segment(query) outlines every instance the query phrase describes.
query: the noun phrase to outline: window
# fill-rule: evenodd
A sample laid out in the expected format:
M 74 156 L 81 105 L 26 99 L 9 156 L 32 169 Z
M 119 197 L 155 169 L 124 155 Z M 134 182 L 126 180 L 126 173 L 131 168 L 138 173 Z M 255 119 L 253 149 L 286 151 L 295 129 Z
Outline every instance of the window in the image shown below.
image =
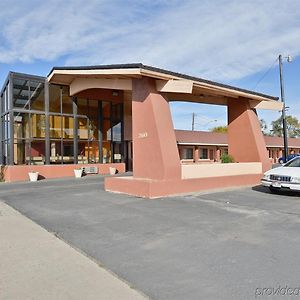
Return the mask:
M 61 113 L 61 90 L 60 86 L 52 84 L 50 84 L 49 87 L 49 111 L 55 113 Z
M 225 149 L 221 149 L 221 153 L 222 155 L 225 154 L 227 155 L 228 153 L 228 148 L 223 148 Z
M 29 104 L 30 88 L 28 79 L 17 79 L 17 78 L 13 80 L 13 104 L 14 108 L 28 109 L 29 110 L 30 109 Z
M 13 73 L 3 89 L 0 100 L 0 119 L 1 123 L 0 134 L 0 162 L 15 164 L 44 164 L 49 162 L 53 164 L 71 163 L 75 161 L 79 163 L 118 162 L 123 160 L 123 105 L 116 98 L 112 99 L 107 93 L 99 93 L 99 99 L 95 98 L 95 93 L 90 94 L 92 99 L 86 97 L 74 98 L 69 96 L 69 87 L 55 84 L 49 84 L 49 112 L 46 113 L 47 101 L 45 90 L 48 89 L 48 84 L 43 77 Z M 7 91 L 12 84 L 12 95 Z M 77 104 L 77 116 L 73 111 Z M 50 156 L 45 158 L 46 154 Z
M 182 159 L 193 159 L 193 148 L 184 148 L 182 152 Z
M 200 159 L 208 159 L 208 149 L 206 148 L 200 148 L 200 152 L 199 155 Z
M 13 107 L 28 110 L 30 109 L 35 110 L 44 111 L 45 107 L 44 90 L 44 80 L 32 80 L 28 78 L 21 78 L 17 77 L 13 79 Z

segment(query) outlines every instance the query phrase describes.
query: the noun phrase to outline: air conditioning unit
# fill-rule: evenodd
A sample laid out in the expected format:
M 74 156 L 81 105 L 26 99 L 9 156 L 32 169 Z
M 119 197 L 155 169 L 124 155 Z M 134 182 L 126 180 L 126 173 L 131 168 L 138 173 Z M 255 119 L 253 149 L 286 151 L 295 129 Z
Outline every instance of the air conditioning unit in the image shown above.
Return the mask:
M 82 169 L 85 174 L 98 174 L 98 167 L 94 166 L 90 166 L 88 167 L 83 167 Z

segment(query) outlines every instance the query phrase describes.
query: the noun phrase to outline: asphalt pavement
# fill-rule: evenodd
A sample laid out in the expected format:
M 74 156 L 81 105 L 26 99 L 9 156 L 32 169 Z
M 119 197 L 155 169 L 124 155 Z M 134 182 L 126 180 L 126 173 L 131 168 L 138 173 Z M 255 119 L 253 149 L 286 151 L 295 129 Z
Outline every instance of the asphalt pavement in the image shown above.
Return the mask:
M 0 199 L 76 248 L 82 251 L 122 278 L 133 287 L 153 299 L 261 299 L 274 299 L 266 293 L 276 292 L 280 288 L 288 288 L 295 293 L 300 284 L 299 278 L 300 270 L 300 194 L 280 195 L 273 195 L 260 186 L 221 192 L 204 193 L 150 200 L 119 194 L 108 193 L 103 190 L 103 176 L 94 176 L 80 179 L 51 180 L 34 183 L 4 184 L 0 185 Z

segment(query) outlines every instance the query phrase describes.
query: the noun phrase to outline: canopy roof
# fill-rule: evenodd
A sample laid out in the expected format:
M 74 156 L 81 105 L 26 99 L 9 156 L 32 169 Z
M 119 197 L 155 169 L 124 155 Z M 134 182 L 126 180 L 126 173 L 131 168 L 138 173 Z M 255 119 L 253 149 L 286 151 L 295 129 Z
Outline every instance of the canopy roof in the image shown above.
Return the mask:
M 104 88 L 111 88 L 125 90 L 132 90 L 132 78 L 140 78 L 143 76 L 150 77 L 156 80 L 157 90 L 160 92 L 165 93 L 170 101 L 187 101 L 223 105 L 227 105 L 228 97 L 233 98 L 243 97 L 255 101 L 252 108 L 260 108 L 280 110 L 282 106 L 277 97 L 272 96 L 228 85 L 196 77 L 145 65 L 141 63 L 134 63 L 130 64 L 121 64 L 88 66 L 54 67 L 48 75 L 49 82 L 60 84 L 70 85 L 71 89 L 71 94 L 75 94 L 84 88 L 93 88 L 97 87 Z

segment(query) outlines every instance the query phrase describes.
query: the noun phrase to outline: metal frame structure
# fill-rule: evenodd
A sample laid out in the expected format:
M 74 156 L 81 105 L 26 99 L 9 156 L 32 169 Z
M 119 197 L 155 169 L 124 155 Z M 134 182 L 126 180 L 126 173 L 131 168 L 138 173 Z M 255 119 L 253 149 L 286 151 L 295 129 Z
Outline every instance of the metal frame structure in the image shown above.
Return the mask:
M 50 116 L 61 116 L 61 131 L 64 131 L 62 117 L 69 117 L 73 118 L 73 148 L 74 164 L 78 164 L 78 143 L 80 140 L 78 137 L 78 118 L 87 118 L 87 123 L 88 137 L 86 142 L 90 145 L 90 120 L 88 114 L 84 115 L 78 114 L 77 97 L 69 97 L 72 101 L 72 113 L 67 113 L 63 112 L 62 93 L 63 86 L 60 86 L 60 112 L 52 112 L 50 108 L 50 92 L 51 86 L 45 77 L 31 75 L 20 73 L 10 72 L 5 82 L 0 94 L 0 165 L 15 165 L 14 148 L 15 139 L 14 132 L 14 114 L 18 113 L 22 114 L 26 113 L 29 117 L 29 124 L 31 124 L 31 118 L 32 114 L 41 115 L 45 115 L 45 137 L 38 139 L 45 142 L 45 165 L 51 164 L 50 157 L 51 140 L 55 140 L 51 137 L 50 128 Z M 14 79 L 31 80 L 43 84 L 44 110 L 34 110 L 30 105 L 31 99 L 21 95 L 22 89 L 18 96 L 21 100 L 27 101 L 29 109 L 18 107 L 14 107 Z M 102 99 L 98 101 L 97 115 L 98 131 L 98 157 L 96 158 L 101 164 L 103 161 L 103 155 L 102 151 L 103 139 L 103 127 L 102 100 L 106 102 L 110 102 L 110 111 L 111 145 L 112 161 L 114 161 L 114 150 L 113 129 L 114 120 L 112 114 L 112 102 Z M 124 160 L 124 127 L 123 106 L 122 104 L 120 124 L 121 123 L 121 151 L 122 163 Z M 36 138 L 32 138 L 32 131 L 29 127 L 29 137 L 23 137 L 17 140 L 28 140 L 30 149 L 33 140 L 39 140 Z M 63 165 L 63 156 L 64 148 L 63 144 L 65 140 L 62 133 L 60 138 L 61 154 L 61 162 Z M 26 85 L 17 87 L 27 89 L 28 94 L 30 95 L 32 88 Z M 29 164 L 32 164 L 31 155 L 30 156 Z M 87 104 L 89 110 L 89 99 L 87 99 Z M 88 156 L 88 161 L 90 164 L 90 159 Z

